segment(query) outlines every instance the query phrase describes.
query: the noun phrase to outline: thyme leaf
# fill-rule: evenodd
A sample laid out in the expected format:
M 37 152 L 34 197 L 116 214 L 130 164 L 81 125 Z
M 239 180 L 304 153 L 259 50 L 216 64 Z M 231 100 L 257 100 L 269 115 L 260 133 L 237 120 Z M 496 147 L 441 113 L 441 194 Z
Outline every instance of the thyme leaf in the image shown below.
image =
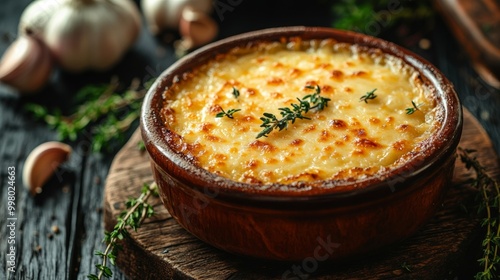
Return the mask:
M 238 98 L 240 95 L 240 93 L 238 89 L 234 87 L 231 89 L 233 89 L 232 93 L 235 98 Z
M 58 108 L 50 109 L 42 105 L 34 103 L 30 103 L 25 106 L 25 110 L 32 113 L 35 118 L 42 120 L 57 131 L 59 140 L 64 141 L 75 141 L 84 134 L 88 136 L 92 139 L 91 147 L 94 152 L 100 152 L 105 148 L 110 149 L 109 143 L 123 143 L 126 139 L 125 134 L 128 130 L 139 117 L 142 100 L 147 90 L 147 86 L 133 82 L 131 86 L 123 92 L 118 92 L 119 85 L 117 81 L 111 81 L 109 84 L 100 86 L 92 85 L 88 85 L 82 88 L 76 95 L 75 100 L 78 104 L 70 114 L 64 116 Z
M 376 88 L 372 90 L 373 91 L 368 92 L 364 95 L 360 97 L 360 102 L 363 101 L 366 103 L 368 103 L 368 100 L 372 100 L 376 98 L 378 96 L 375 93 L 376 89 L 377 90 Z
M 475 276 L 475 280 L 481 280 L 498 279 L 497 271 L 500 267 L 500 187 L 497 181 L 490 177 L 486 172 L 486 168 L 479 163 L 476 156 L 472 155 L 476 151 L 466 149 L 458 148 L 458 156 L 468 170 L 474 169 L 476 176 L 471 184 L 479 190 L 478 194 L 480 203 L 478 206 L 478 212 L 487 214 L 480 225 L 486 228 L 486 234 L 482 242 L 483 256 L 478 261 L 482 267 L 482 271 L 478 272 Z
M 99 280 L 104 278 L 111 278 L 113 274 L 111 269 L 108 265 L 108 261 L 113 265 L 115 265 L 118 250 L 120 249 L 119 241 L 128 236 L 127 226 L 135 231 L 140 227 L 144 219 L 154 216 L 154 211 L 153 206 L 148 203 L 148 199 L 152 196 L 158 197 L 158 186 L 155 183 L 151 184 L 144 184 L 141 190 L 141 195 L 137 198 L 132 198 L 126 201 L 126 209 L 117 217 L 117 223 L 112 232 L 105 232 L 104 242 L 108 244 L 104 251 L 96 251 L 95 255 L 100 257 L 103 261 L 95 266 L 98 271 L 98 274 L 91 274 L 87 275 L 87 278 L 93 280 Z
M 410 265 L 409 265 L 405 262 L 404 261 L 401 265 L 401 268 L 405 269 L 407 272 L 411 272 L 412 270 Z
M 414 113 L 419 110 L 419 106 L 420 108 L 423 104 L 421 103 L 417 105 L 414 101 L 410 102 L 412 103 L 412 107 L 406 108 L 405 111 L 406 109 L 406 114 L 409 115 L 413 114 Z
M 428 29 L 434 24 L 433 19 L 435 12 L 431 1 L 427 0 L 421 1 L 405 1 L 404 4 L 394 6 L 395 2 L 388 0 L 375 1 L 369 0 L 340 0 L 338 1 L 332 1 L 330 8 L 334 17 L 334 21 L 332 22 L 332 26 L 341 29 L 346 29 L 373 35 L 376 35 L 372 27 L 375 23 L 378 28 L 375 32 L 381 32 L 387 30 L 392 27 L 402 24 L 410 24 L 413 22 L 425 22 Z M 397 6 L 398 13 L 391 13 L 390 19 L 381 24 L 381 14 L 395 8 Z
M 226 112 L 222 107 L 220 112 L 216 114 L 216 118 L 221 118 L 225 116 L 231 119 L 234 119 L 233 114 L 239 111 L 241 111 L 241 109 L 230 109 Z
M 314 89 L 316 93 L 304 96 L 303 99 L 305 100 L 309 99 L 309 102 L 313 104 L 313 106 L 308 109 L 313 109 L 317 108 L 318 110 L 322 110 L 326 107 L 327 107 L 328 102 L 332 100 L 329 98 L 324 97 L 320 96 L 321 92 L 321 88 L 317 85 L 315 86 L 307 86 L 304 88 L 310 89 Z

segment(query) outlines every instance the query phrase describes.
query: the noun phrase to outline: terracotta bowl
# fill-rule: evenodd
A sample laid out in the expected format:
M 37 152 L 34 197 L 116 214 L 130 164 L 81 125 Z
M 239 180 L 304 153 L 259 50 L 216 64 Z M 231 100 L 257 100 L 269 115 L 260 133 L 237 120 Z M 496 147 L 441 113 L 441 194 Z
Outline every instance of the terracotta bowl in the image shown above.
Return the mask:
M 367 253 L 410 236 L 430 218 L 439 206 L 453 175 L 456 148 L 460 139 L 462 127 L 462 114 L 460 102 L 450 82 L 433 65 L 407 50 L 386 41 L 360 34 L 326 28 L 300 27 L 286 27 L 252 32 L 228 38 L 211 44 L 181 59 L 164 71 L 151 88 L 144 101 L 141 122 L 142 135 L 151 158 L 152 169 L 164 205 L 182 227 L 205 242 L 228 252 L 265 259 L 294 261 L 312 258 L 319 260 L 340 260 Z M 212 58 L 218 53 L 223 53 L 234 47 L 257 41 L 277 41 L 284 37 L 297 37 L 305 39 L 317 39 L 332 38 L 341 42 L 354 43 L 378 49 L 400 58 L 419 71 L 422 79 L 434 92 L 444 111 L 442 125 L 436 134 L 424 143 L 426 148 L 403 166 L 393 169 L 385 179 L 374 177 L 350 181 L 324 181 L 336 187 L 306 189 L 287 185 L 274 184 L 265 188 L 257 188 L 253 185 L 237 182 L 220 177 L 192 164 L 186 157 L 172 150 L 166 140 L 171 132 L 163 126 L 159 112 L 163 104 L 163 92 L 182 74 Z

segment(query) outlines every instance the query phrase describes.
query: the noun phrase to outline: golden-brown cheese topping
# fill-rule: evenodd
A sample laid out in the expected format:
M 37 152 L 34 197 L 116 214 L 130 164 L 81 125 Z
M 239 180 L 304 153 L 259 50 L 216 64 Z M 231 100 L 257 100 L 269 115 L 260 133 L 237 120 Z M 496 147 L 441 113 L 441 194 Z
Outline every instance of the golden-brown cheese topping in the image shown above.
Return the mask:
M 430 136 L 437 126 L 435 119 L 438 108 L 430 90 L 423 85 L 417 72 L 397 58 L 384 54 L 375 49 L 367 49 L 330 40 L 304 42 L 292 40 L 286 43 L 264 43 L 245 48 L 239 48 L 218 57 L 194 70 L 166 91 L 163 115 L 166 126 L 179 135 L 184 143 L 184 151 L 201 167 L 232 180 L 251 183 L 290 183 L 296 181 L 355 178 L 373 174 L 382 169 L 400 164 L 405 155 L 417 149 L 419 143 Z M 320 86 L 321 95 L 331 99 L 323 111 L 312 110 L 304 115 L 311 119 L 299 119 L 282 131 L 274 130 L 266 137 L 256 138 L 261 130 L 263 113 L 271 113 L 281 118 L 279 108 L 287 107 L 315 91 L 305 86 Z M 216 117 L 222 110 L 227 111 L 231 109 L 240 109 L 231 116 Z M 375 98 L 364 102 L 359 98 L 374 90 Z M 407 114 L 407 108 L 415 109 L 412 114 Z

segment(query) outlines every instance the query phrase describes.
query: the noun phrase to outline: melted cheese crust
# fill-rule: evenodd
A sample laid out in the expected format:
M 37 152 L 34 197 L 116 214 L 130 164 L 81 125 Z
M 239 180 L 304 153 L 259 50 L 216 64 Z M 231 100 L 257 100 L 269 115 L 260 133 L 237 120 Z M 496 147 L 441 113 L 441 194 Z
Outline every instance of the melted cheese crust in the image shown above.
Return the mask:
M 313 41 L 292 40 L 286 42 L 257 44 L 246 48 L 238 48 L 216 58 L 187 74 L 165 92 L 165 105 L 162 113 L 166 127 L 180 136 L 175 148 L 193 159 L 195 163 L 209 171 L 236 181 L 251 183 L 290 183 L 298 181 L 357 178 L 372 175 L 400 164 L 419 148 L 419 143 L 430 136 L 437 127 L 436 114 L 438 107 L 429 89 L 424 86 L 417 72 L 397 58 L 387 55 L 376 49 L 368 49 L 331 40 Z M 304 87 L 320 85 L 322 96 L 332 99 L 323 111 L 312 110 L 305 114 L 310 120 L 297 120 L 284 131 L 273 130 L 267 137 L 256 138 L 257 134 L 263 130 L 261 118 L 265 112 L 272 113 L 280 118 L 279 108 L 286 107 L 314 91 Z M 216 118 L 222 107 L 226 112 L 230 109 L 242 109 L 231 117 Z M 367 102 L 360 101 L 360 97 L 375 89 L 377 97 Z M 412 101 L 419 105 L 418 110 L 409 116 L 405 109 L 413 107 Z M 237 98 L 233 95 L 233 87 L 239 90 L 240 94 Z

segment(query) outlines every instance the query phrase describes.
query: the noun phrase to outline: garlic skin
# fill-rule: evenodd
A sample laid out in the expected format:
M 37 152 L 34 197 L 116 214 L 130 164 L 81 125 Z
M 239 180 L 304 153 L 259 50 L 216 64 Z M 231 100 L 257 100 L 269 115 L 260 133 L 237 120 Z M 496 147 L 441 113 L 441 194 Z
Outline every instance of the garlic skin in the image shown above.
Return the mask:
M 53 60 L 49 50 L 45 44 L 40 40 L 31 36 L 20 36 L 14 41 L 4 53 L 0 62 L 0 82 L 8 85 L 16 89 L 21 93 L 34 93 L 43 87 L 49 79 L 53 69 Z
M 45 42 L 62 68 L 75 72 L 80 72 L 86 70 L 106 70 L 115 64 L 131 46 L 137 38 L 141 29 L 141 16 L 135 4 L 130 0 L 37 0 L 26 8 L 21 17 L 19 25 L 19 34 L 31 34 L 40 38 Z
M 196 10 L 191 6 L 187 6 L 182 12 L 179 29 L 180 33 L 182 36 L 182 43 L 183 47 L 189 50 L 206 44 L 215 39 L 218 33 L 218 25 L 211 17 L 204 13 L 200 12 Z
M 56 170 L 63 162 L 67 161 L 72 151 L 71 147 L 63 142 L 51 141 L 42 144 L 36 147 L 28 156 L 24 164 L 22 177 L 25 188 L 27 188 L 32 196 L 42 192 L 42 187 L 53 174 Z
M 54 0 L 44 1 L 38 0 L 30 3 L 24 10 L 20 18 L 18 29 L 18 34 L 25 34 L 34 35 L 39 38 L 43 38 L 44 31 L 45 27 L 50 20 L 55 10 L 57 10 L 61 4 L 63 0 Z
M 181 18 L 182 12 L 185 7 L 190 6 L 194 9 L 202 13 L 209 14 L 212 10 L 212 0 L 141 0 L 141 7 L 150 31 L 155 35 L 165 30 L 175 30 L 179 27 L 179 23 Z

